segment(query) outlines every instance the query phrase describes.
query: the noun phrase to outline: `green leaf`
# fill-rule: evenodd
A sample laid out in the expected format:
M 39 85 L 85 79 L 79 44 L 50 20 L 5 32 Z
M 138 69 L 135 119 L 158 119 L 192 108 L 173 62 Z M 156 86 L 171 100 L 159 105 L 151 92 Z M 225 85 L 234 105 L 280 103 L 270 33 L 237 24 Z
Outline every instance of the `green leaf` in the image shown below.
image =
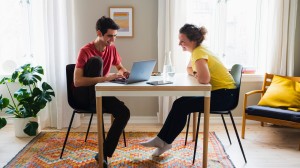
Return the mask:
M 31 67 L 30 63 L 25 65 L 20 68 L 24 71 L 21 71 L 21 73 L 19 77 L 19 82 L 24 85 L 29 85 L 36 84 L 37 82 L 42 80 L 42 78 L 43 77 L 39 76 L 44 74 L 43 68 L 41 66 Z
M 43 74 L 42 75 L 44 74 L 44 70 L 43 70 L 42 66 L 38 66 L 34 67 L 33 71 L 39 74 Z
M 19 68 L 23 69 L 21 70 L 26 70 L 26 69 L 30 68 L 30 64 L 25 64 Z
M 14 93 L 14 98 L 15 98 L 19 101 L 20 101 L 27 98 L 31 97 L 31 94 L 29 90 L 28 92 L 28 90 L 24 88 L 21 88 Z
M 43 89 L 42 93 L 41 93 L 37 96 L 36 101 L 40 103 L 41 104 L 46 105 L 46 103 L 52 101 L 51 95 L 52 96 L 54 97 L 55 95 L 51 86 L 45 82 L 43 82 L 42 85 L 42 89 Z
M 0 116 L 0 129 L 4 127 L 7 123 L 7 122 L 5 118 L 1 118 Z
M 48 83 L 44 82 L 42 84 L 42 89 L 45 90 L 54 90 L 52 88 Z
M 33 77 L 39 81 L 43 80 L 42 79 L 39 75 L 33 75 Z
M 12 74 L 12 78 L 11 78 L 13 82 L 17 79 L 19 75 L 19 71 L 16 71 Z
M 26 72 L 22 73 L 19 77 L 19 82 L 24 85 L 29 85 L 37 82 L 37 81 L 34 77 L 32 73 L 29 72 Z
M 9 104 L 9 99 L 5 98 L 2 98 L 2 94 L 0 97 L 0 110 L 2 110 L 8 106 Z
M 25 133 L 30 136 L 35 136 L 37 132 L 38 124 L 39 123 L 35 122 L 30 121 L 25 127 L 23 130 L 24 132 Z
M 19 114 L 20 118 L 35 117 L 34 115 L 33 117 L 33 113 L 31 108 L 29 107 L 25 107 L 25 104 L 23 108 L 22 106 L 19 111 Z
M 34 88 L 32 92 L 33 97 L 34 96 L 37 96 L 42 94 L 42 90 L 39 89 L 41 88 Z
M 12 80 L 10 78 L 6 77 L 5 77 L 1 79 L 0 84 L 3 84 L 8 83 Z

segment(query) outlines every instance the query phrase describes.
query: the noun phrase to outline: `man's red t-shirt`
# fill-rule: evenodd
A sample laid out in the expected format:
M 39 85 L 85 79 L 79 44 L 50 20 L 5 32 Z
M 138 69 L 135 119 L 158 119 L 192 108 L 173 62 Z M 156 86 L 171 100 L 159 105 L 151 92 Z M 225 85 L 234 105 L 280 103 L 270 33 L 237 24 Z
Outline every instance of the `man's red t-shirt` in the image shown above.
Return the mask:
M 115 66 L 120 64 L 121 62 L 121 58 L 118 53 L 114 45 L 108 46 L 106 47 L 105 51 L 101 52 L 97 50 L 93 42 L 92 42 L 81 48 L 78 56 L 76 64 L 76 68 L 80 68 L 83 69 L 88 59 L 94 56 L 100 56 L 103 60 L 103 76 L 105 76 L 109 73 L 112 66 L 113 65 Z

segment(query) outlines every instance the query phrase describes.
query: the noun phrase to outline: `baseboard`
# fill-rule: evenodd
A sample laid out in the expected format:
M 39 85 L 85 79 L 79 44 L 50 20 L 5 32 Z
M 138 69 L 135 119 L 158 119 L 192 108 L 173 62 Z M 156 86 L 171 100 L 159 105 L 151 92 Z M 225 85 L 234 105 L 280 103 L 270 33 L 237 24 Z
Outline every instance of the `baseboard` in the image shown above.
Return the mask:
M 157 117 L 153 116 L 131 116 L 129 121 L 127 122 L 130 124 L 143 124 L 141 123 L 148 124 L 157 124 L 158 122 L 158 121 Z M 90 119 L 90 115 L 86 115 L 82 117 L 81 122 L 85 124 L 88 124 Z M 104 121 L 104 123 L 111 123 L 111 116 L 109 115 L 104 115 L 103 119 Z M 92 122 L 92 124 L 96 124 L 97 119 L 94 115 Z
M 154 116 L 131 116 L 129 122 L 127 123 L 132 124 L 158 124 L 158 117 Z M 215 116 L 211 116 L 210 119 L 210 124 L 218 124 L 222 123 L 222 121 L 221 117 Z M 90 117 L 90 115 L 83 115 L 81 119 L 81 122 L 85 124 L 88 124 Z M 236 116 L 238 117 L 233 117 L 236 124 L 242 124 L 242 117 Z M 111 122 L 110 115 L 104 115 L 104 123 L 109 123 Z M 248 120 L 247 119 L 247 124 L 256 124 L 260 123 L 258 121 Z M 226 123 L 230 124 L 231 122 L 230 117 L 224 117 Z M 11 118 L 6 118 L 8 124 L 13 124 L 13 119 Z M 92 124 L 96 124 L 97 119 L 96 118 L 94 115 L 93 119 Z M 203 123 L 203 117 L 202 115 L 200 122 Z M 192 124 L 192 119 L 191 122 Z
M 131 116 L 129 122 L 127 123 L 132 124 L 158 124 L 158 117 L 154 116 Z M 215 116 L 211 117 L 210 118 L 210 124 L 218 124 L 223 123 L 223 122 L 220 116 L 219 117 Z M 90 115 L 86 115 L 81 118 L 82 123 L 87 124 L 89 123 Z M 242 124 L 242 117 L 234 117 L 235 124 Z M 111 120 L 110 115 L 105 115 L 104 118 L 104 123 L 111 123 Z M 259 122 L 251 120 L 247 120 L 247 124 L 258 124 Z M 230 124 L 231 122 L 231 121 L 230 117 L 224 117 L 226 123 Z M 97 117 L 93 117 L 92 124 L 96 124 L 97 119 L 95 118 Z M 203 123 L 203 118 L 202 116 L 200 122 Z M 192 119 L 191 122 L 192 124 Z

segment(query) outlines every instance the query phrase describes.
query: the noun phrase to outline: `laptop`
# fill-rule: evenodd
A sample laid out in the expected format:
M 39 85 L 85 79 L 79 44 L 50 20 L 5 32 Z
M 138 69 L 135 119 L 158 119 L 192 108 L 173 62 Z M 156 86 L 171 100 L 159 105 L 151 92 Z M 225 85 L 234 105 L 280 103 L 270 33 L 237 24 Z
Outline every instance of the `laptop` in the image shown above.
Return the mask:
M 142 61 L 134 62 L 130 73 L 129 78 L 125 79 L 126 78 L 118 78 L 114 80 L 110 81 L 110 82 L 122 84 L 128 84 L 140 82 L 149 80 L 150 77 L 155 66 L 156 62 L 155 60 L 144 60 L 146 61 Z

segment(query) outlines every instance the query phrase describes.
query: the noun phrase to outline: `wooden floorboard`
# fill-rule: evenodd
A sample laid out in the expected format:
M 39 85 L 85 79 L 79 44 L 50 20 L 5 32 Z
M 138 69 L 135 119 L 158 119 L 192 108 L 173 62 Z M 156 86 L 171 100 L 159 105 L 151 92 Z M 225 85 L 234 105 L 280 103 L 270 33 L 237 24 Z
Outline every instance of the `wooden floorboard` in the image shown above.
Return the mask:
M 242 167 L 253 168 L 300 168 L 300 153 L 299 149 L 300 137 L 300 129 L 296 129 L 271 125 L 261 127 L 259 122 L 256 124 L 247 125 L 246 130 L 245 139 L 241 139 L 248 162 L 249 163 L 245 164 L 233 129 L 232 125 L 228 124 L 232 142 L 232 145 L 230 145 L 223 125 L 219 124 L 211 124 L 210 131 L 215 131 L 234 164 L 238 168 Z M 0 167 L 2 167 L 16 155 L 32 138 L 17 138 L 14 136 L 13 125 L 8 125 L 0 131 Z M 157 132 L 161 129 L 161 124 L 129 124 L 124 131 L 140 131 Z M 81 127 L 71 130 L 74 131 L 86 131 L 87 125 L 82 125 Z M 51 129 L 46 129 L 42 131 L 66 131 L 66 129 L 61 130 Z M 92 125 L 91 131 L 96 131 L 96 126 Z M 241 129 L 241 125 L 237 125 L 239 133 Z M 109 125 L 105 125 L 106 129 L 109 128 Z

